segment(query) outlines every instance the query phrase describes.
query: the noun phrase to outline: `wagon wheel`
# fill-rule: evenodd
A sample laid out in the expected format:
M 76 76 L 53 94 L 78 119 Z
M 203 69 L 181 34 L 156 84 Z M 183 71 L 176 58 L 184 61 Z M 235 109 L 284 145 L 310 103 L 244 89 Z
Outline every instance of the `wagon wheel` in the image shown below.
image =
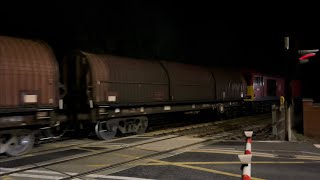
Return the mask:
M 35 140 L 34 134 L 30 131 L 25 131 L 24 133 L 16 135 L 13 135 L 11 139 L 10 139 L 8 143 L 8 147 L 5 153 L 9 156 L 19 156 L 26 153 L 30 150 L 31 150 L 34 144 Z
M 109 140 L 115 137 L 115 136 L 117 132 L 118 126 L 117 124 L 113 122 L 104 121 L 102 122 L 97 122 L 95 128 L 95 132 L 98 138 L 104 140 Z
M 225 108 L 224 108 L 223 104 L 219 104 L 217 110 L 217 115 L 219 120 L 224 120 L 226 119 L 225 115 L 226 116 L 225 112 Z
M 226 120 L 227 118 L 226 119 L 226 115 L 227 114 L 223 113 L 218 112 L 217 114 L 218 120 L 223 121 L 221 120 Z
M 148 119 L 146 119 L 143 118 L 139 120 L 141 121 L 139 126 L 137 130 L 137 134 L 141 134 L 145 133 L 148 127 Z

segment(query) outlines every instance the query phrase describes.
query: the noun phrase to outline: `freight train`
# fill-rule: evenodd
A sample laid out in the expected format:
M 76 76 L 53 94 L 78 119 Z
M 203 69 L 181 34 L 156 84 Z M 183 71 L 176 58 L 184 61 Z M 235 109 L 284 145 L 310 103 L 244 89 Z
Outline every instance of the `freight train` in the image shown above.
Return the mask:
M 259 109 L 263 101 L 269 103 L 279 98 L 284 92 L 283 79 L 254 73 L 244 73 L 238 69 L 215 68 L 165 61 L 145 60 L 102 54 L 96 54 L 80 51 L 70 53 L 58 62 L 56 57 L 49 45 L 42 41 L 1 36 L 0 38 L 0 152 L 12 156 L 18 156 L 27 152 L 33 147 L 37 134 L 57 130 L 67 123 L 74 125 L 73 128 L 84 129 L 92 127 L 92 131 L 101 139 L 109 139 L 114 137 L 117 132 L 142 134 L 148 127 L 150 115 L 174 112 L 192 112 L 211 109 L 220 114 L 242 109 L 249 104 L 251 108 Z M 254 105 L 257 100 L 259 106 Z M 48 133 L 51 137 L 54 133 Z

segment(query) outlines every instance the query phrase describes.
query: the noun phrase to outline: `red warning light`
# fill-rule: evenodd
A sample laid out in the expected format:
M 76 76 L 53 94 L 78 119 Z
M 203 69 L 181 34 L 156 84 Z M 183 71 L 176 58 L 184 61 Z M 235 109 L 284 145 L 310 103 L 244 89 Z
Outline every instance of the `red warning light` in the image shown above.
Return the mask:
M 305 60 L 310 58 L 311 57 L 315 56 L 317 54 L 315 53 L 310 53 L 306 54 L 299 58 L 299 60 Z

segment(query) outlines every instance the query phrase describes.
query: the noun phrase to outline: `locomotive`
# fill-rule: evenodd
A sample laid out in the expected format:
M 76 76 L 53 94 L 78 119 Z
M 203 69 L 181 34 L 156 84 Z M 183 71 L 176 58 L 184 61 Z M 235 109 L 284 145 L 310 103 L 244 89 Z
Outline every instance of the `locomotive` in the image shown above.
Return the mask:
M 278 104 L 279 98 L 280 97 L 285 95 L 285 83 L 284 78 L 276 75 L 262 74 L 264 73 L 253 71 L 246 71 L 243 73 L 247 83 L 247 97 L 243 100 L 248 103 L 246 103 L 246 108 L 254 112 L 260 112 L 271 111 L 272 104 Z
M 49 45 L 42 41 L 12 37 L 0 36 L 0 152 L 12 156 L 18 156 L 27 152 L 33 147 L 36 137 L 40 132 L 50 132 L 61 128 L 63 124 L 70 124 L 79 129 L 91 128 L 100 139 L 111 139 L 119 132 L 140 134 L 145 132 L 148 126 L 150 115 L 177 112 L 192 112 L 211 109 L 220 114 L 241 109 L 249 103 L 276 100 L 283 92 L 281 79 L 254 74 L 244 75 L 240 69 L 215 68 L 174 62 L 137 59 L 104 54 L 97 54 L 81 51 L 73 52 L 65 56 L 59 63 Z M 58 138 L 63 135 L 56 136 L 51 133 L 46 133 L 49 138 Z

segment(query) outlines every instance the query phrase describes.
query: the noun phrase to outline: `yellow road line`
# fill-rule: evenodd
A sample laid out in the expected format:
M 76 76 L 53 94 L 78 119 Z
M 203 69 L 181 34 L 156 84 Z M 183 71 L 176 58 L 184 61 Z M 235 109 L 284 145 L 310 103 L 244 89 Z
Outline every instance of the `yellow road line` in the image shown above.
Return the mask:
M 26 157 L 31 157 L 36 155 L 31 154 L 27 154 L 22 156 L 23 158 Z
M 141 157 L 128 155 L 117 153 L 113 153 L 116 155 L 121 157 L 132 158 L 139 158 Z M 160 164 L 164 164 L 167 162 L 157 162 L 157 164 L 162 165 Z M 151 161 L 157 161 L 154 159 L 146 159 L 148 162 L 148 160 Z
M 294 157 L 297 159 L 306 160 L 320 161 L 320 157 L 309 157 L 299 156 Z
M 194 166 L 183 164 L 178 164 L 171 162 L 164 161 L 153 159 L 146 159 L 154 162 L 155 162 L 160 165 L 171 165 L 181 167 L 192 169 L 208 172 L 209 172 L 222 175 L 236 177 L 241 178 L 241 175 L 233 173 L 232 173 L 221 171 L 205 168 Z M 125 157 L 135 158 L 139 158 L 139 157 L 128 155 L 126 155 L 118 153 L 114 153 L 115 155 Z M 265 179 L 255 178 L 253 177 L 250 179 L 255 180 L 263 180 Z
M 15 180 L 15 179 L 9 176 L 4 176 L 3 175 L 2 180 Z
M 159 160 L 151 159 L 152 161 L 160 163 L 167 163 L 174 166 L 182 167 L 192 169 L 208 172 L 209 172 L 222 175 L 230 176 L 235 177 L 239 177 L 240 179 L 241 175 L 233 173 L 226 172 L 222 171 L 215 170 L 201 167 L 194 166 L 183 164 L 177 164 L 169 162 Z M 263 180 L 265 179 L 255 178 L 253 177 L 250 179 L 255 180 Z
M 110 164 L 90 164 L 86 166 L 97 167 L 103 167 L 110 166 Z
M 233 151 L 217 150 L 203 150 L 199 149 L 197 150 L 193 150 L 189 152 L 196 152 L 207 153 L 222 154 L 226 154 L 237 155 L 242 154 L 245 152 L 243 151 Z M 261 157 L 265 157 L 276 158 L 276 156 L 272 154 L 260 153 L 252 153 L 253 156 Z
M 243 151 L 230 150 L 212 149 L 206 150 L 200 149 L 196 149 L 189 152 L 211 153 L 220 154 L 227 154 L 236 155 L 243 154 Z M 311 156 L 299 155 L 295 155 L 294 157 L 295 159 L 308 160 L 315 160 L 320 161 L 320 156 Z M 253 151 L 252 155 L 257 157 L 261 157 L 278 158 L 287 158 L 285 157 L 277 157 L 277 155 L 266 153 L 254 153 Z M 290 159 L 292 159 L 291 157 Z
M 88 149 L 80 147 L 79 147 L 75 149 L 79 149 L 88 151 L 93 152 L 98 152 L 96 150 Z
M 211 149 L 206 148 L 204 149 L 194 149 L 194 151 L 200 150 L 201 151 L 206 151 L 210 152 L 219 151 L 232 152 L 243 153 L 244 151 L 243 149 L 243 151 L 231 149 L 223 149 L 219 148 L 215 149 L 209 148 Z
M 121 157 L 132 158 L 142 158 L 138 156 L 126 155 L 128 154 L 115 153 L 111 153 L 113 154 Z
M 150 163 L 142 164 L 140 165 L 148 166 L 152 166 L 169 165 L 220 165 L 237 164 L 242 164 L 238 161 L 227 161 L 225 162 L 179 162 L 157 163 Z M 257 162 L 252 162 L 252 164 L 302 164 L 307 162 L 299 161 L 292 161 L 286 162 L 268 161 L 261 161 Z
M 267 162 L 269 161 L 263 162 L 264 161 L 260 162 L 250 162 L 253 164 L 303 164 L 307 162 L 301 161 L 278 161 L 280 162 L 276 161 L 271 161 Z
M 209 172 L 217 174 L 229 176 L 241 178 L 241 175 L 227 172 L 220 171 L 206 168 L 194 166 L 186 165 L 180 164 L 182 165 L 176 165 L 174 166 L 182 167 L 186 168 L 199 170 L 202 171 Z
M 310 158 L 317 158 L 315 159 L 320 158 L 320 156 L 314 156 L 300 155 L 296 155 L 296 157 Z

